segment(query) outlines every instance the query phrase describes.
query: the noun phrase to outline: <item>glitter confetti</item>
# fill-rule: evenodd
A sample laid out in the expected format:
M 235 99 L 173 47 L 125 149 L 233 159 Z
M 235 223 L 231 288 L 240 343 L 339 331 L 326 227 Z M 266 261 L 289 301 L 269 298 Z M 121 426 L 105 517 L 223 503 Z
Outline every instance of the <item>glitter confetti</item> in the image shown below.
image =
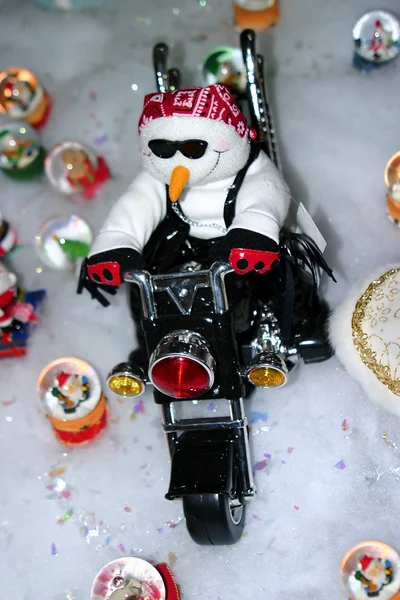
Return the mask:
M 134 83 L 131 84 L 131 88 L 133 91 L 137 91 L 139 88 L 138 84 Z
M 294 508 L 297 512 L 299 510 L 299 506 L 298 505 L 294 505 Z
M 51 546 L 51 553 L 53 556 L 57 556 L 58 553 L 57 550 L 55 543 L 53 542 Z
M 266 412 L 251 411 L 251 422 L 252 424 L 257 422 L 260 421 L 267 422 L 268 418 L 268 413 Z
M 137 414 L 143 414 L 145 411 L 145 406 L 143 400 L 141 400 L 136 404 L 134 406 L 134 413 Z
M 2 404 L 5 408 L 6 407 L 10 406 L 16 402 L 15 397 L 14 399 L 3 401 Z
M 73 509 L 71 508 L 67 510 L 62 517 L 58 518 L 57 523 L 59 525 L 61 525 L 65 523 L 73 514 Z
M 397 450 L 398 448 L 397 443 L 392 440 L 389 437 L 389 435 L 387 431 L 385 431 L 382 436 L 382 438 L 385 444 L 391 448 Z
M 288 447 L 287 449 L 287 453 L 290 454 L 293 452 L 294 448 L 295 447 Z
M 58 467 L 56 467 L 50 470 L 48 474 L 50 478 L 53 478 L 63 474 L 66 470 L 66 467 L 62 466 Z
M 97 98 L 97 92 L 94 90 L 90 90 L 89 96 L 90 100 L 95 101 Z
M 268 459 L 265 459 L 256 463 L 255 464 L 253 468 L 253 472 L 261 471 L 262 470 L 268 465 L 269 461 Z
M 346 465 L 344 461 L 345 460 L 342 460 L 340 461 L 334 465 L 334 468 L 336 468 L 340 470 L 342 470 L 346 469 Z
M 172 552 L 169 552 L 168 555 L 168 562 L 171 567 L 173 567 L 176 562 L 178 558 L 177 555 Z
M 123 544 L 121 542 L 118 546 L 119 550 L 124 553 L 126 552 L 126 550 Z
M 164 526 L 166 526 L 171 529 L 173 529 L 177 527 L 183 520 L 183 517 L 180 517 L 174 520 L 170 520 L 164 523 Z
M 261 516 L 260 518 L 257 514 L 253 514 L 252 517 L 253 519 L 257 521 L 261 521 Z
M 281 460 L 281 464 L 286 464 L 286 461 L 285 460 Z
M 94 143 L 97 145 L 100 145 L 108 141 L 109 139 L 109 135 L 106 133 L 103 134 L 99 136 L 94 139 Z
M 343 431 L 347 431 L 349 428 L 348 424 L 345 418 L 342 422 L 341 426 Z
M 124 509 L 125 512 L 130 513 L 132 512 L 132 510 L 129 506 L 125 506 Z
M 254 436 L 259 434 L 260 433 L 267 432 L 271 430 L 271 427 L 267 426 L 264 426 L 252 432 L 253 437 Z
M 208 410 L 211 411 L 215 412 L 216 411 L 216 407 L 215 403 L 211 402 L 208 405 Z

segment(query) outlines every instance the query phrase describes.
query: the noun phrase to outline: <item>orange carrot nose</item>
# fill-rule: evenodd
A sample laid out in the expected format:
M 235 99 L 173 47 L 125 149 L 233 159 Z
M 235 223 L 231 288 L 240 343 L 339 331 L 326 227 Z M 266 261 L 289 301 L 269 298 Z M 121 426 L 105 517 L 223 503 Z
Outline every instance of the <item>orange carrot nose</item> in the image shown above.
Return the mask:
M 189 179 L 190 174 L 189 169 L 183 166 L 176 166 L 171 175 L 169 187 L 169 195 L 172 202 L 176 202 Z

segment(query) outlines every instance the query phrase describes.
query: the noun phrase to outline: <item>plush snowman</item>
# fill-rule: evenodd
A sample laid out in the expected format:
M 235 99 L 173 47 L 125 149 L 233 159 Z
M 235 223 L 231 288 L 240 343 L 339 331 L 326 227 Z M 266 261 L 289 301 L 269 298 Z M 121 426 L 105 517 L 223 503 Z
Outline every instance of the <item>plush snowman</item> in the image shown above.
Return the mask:
M 372 557 L 365 555 L 360 562 L 360 569 L 355 574 L 355 578 L 360 581 L 368 597 L 375 597 L 379 596 L 379 592 L 387 585 L 391 583 L 393 576 L 393 570 L 390 561 Z
M 14 313 L 17 300 L 17 290 L 16 285 L 17 279 L 15 275 L 7 270 L 3 265 L 0 265 L 0 329 L 11 325 L 14 319 Z
M 87 264 L 88 275 L 96 284 L 121 285 L 124 271 L 139 268 L 141 254 L 152 233 L 171 210 L 187 225 L 189 239 L 201 241 L 213 248 L 213 258 L 228 258 L 236 273 L 243 275 L 253 271 L 264 274 L 279 263 L 279 234 L 288 212 L 290 193 L 287 185 L 271 160 L 252 142 L 256 137 L 225 85 L 211 85 L 204 88 L 190 88 L 146 95 L 139 123 L 140 145 L 143 168 L 128 190 L 116 203 L 92 247 Z

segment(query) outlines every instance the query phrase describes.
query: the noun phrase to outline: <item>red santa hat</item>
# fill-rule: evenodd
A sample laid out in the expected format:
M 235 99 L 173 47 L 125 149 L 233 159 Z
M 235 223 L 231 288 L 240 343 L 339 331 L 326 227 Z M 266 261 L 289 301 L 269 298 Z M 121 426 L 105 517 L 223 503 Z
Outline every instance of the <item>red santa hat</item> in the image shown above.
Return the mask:
M 174 116 L 185 117 L 199 117 L 222 122 L 234 128 L 240 137 L 256 138 L 256 131 L 248 126 L 246 119 L 226 87 L 217 83 L 203 88 L 195 87 L 180 89 L 164 93 L 156 93 L 145 95 L 144 104 L 138 127 L 140 133 L 145 125 L 157 118 Z
M 378 28 L 382 28 L 382 24 L 380 20 L 376 20 L 375 27 Z
M 61 372 L 56 377 L 57 386 L 62 387 L 64 386 L 71 375 L 70 373 L 65 372 Z
M 371 563 L 374 559 L 372 557 L 368 556 L 364 556 L 360 561 L 360 563 L 362 571 L 366 571 Z

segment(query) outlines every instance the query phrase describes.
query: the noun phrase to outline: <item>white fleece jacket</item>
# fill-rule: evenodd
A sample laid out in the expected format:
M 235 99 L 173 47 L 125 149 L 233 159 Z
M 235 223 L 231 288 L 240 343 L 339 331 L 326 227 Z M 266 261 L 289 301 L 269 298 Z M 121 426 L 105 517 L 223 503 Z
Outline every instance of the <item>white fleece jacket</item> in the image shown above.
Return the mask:
M 166 186 L 144 170 L 136 177 L 127 191 L 115 204 L 94 243 L 91 249 L 89 256 L 110 250 L 126 247 L 141 251 L 149 239 L 151 234 L 166 215 Z M 230 229 L 239 228 L 256 232 L 278 242 L 280 230 L 286 218 L 290 201 L 290 192 L 280 173 L 269 158 L 262 151 L 249 168 L 238 195 L 236 205 L 236 214 Z M 234 183 L 235 176 L 205 185 L 189 187 L 183 191 L 179 200 L 183 213 L 190 223 L 190 235 L 198 238 L 207 239 L 224 235 L 226 231 L 223 216 L 225 202 L 230 186 Z

